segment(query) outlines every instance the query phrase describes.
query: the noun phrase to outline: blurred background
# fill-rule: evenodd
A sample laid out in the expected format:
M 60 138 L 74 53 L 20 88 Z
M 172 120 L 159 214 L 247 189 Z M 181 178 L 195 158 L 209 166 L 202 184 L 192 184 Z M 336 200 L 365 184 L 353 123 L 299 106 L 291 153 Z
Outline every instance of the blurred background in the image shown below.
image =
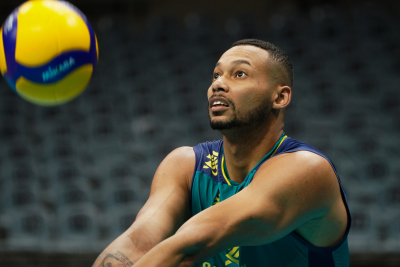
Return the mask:
M 295 77 L 292 102 L 286 117 L 285 131 L 289 136 L 311 144 L 324 152 L 335 164 L 346 191 L 353 219 L 349 240 L 352 266 L 400 266 L 400 98 L 400 1 L 363 1 L 283 0 L 279 1 L 195 0 L 70 0 L 87 15 L 97 34 L 99 44 L 100 60 L 91 82 L 83 94 L 66 105 L 49 108 L 35 106 L 23 100 L 8 87 L 4 79 L 0 80 L 0 266 L 90 266 L 101 251 L 130 225 L 148 196 L 152 177 L 159 163 L 174 148 L 185 145 L 193 146 L 201 142 L 220 139 L 221 135 L 210 128 L 208 123 L 206 93 L 211 81 L 213 68 L 220 56 L 236 39 L 257 38 L 272 42 L 285 50 L 293 61 Z M 0 0 L 0 22 L 4 21 L 11 11 L 25 1 Z

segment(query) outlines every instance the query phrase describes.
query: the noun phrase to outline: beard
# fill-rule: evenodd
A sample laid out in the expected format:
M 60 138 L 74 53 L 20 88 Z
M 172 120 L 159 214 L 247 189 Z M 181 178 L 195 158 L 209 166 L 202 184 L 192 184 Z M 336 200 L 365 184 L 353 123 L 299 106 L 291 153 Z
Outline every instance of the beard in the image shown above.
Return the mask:
M 271 101 L 268 96 L 260 105 L 251 110 L 246 114 L 245 114 L 240 118 L 238 117 L 236 111 L 235 106 L 230 100 L 229 102 L 232 109 L 234 113 L 225 121 L 212 121 L 209 113 L 209 119 L 210 125 L 213 130 L 226 130 L 238 128 L 244 128 L 253 126 L 258 125 L 264 121 L 265 121 L 267 117 L 271 111 L 272 105 Z

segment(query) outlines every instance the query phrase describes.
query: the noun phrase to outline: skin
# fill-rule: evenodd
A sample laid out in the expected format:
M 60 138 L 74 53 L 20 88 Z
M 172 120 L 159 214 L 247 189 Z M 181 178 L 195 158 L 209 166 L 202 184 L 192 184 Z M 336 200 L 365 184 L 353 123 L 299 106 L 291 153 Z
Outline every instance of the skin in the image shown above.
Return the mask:
M 235 103 L 235 112 L 230 107 L 221 112 L 214 112 L 209 109 L 209 114 L 211 122 L 219 122 L 231 120 L 233 116 L 243 119 L 255 107 L 261 106 L 265 98 L 271 98 L 271 104 L 273 109 L 267 115 L 262 123 L 234 129 L 222 130 L 224 145 L 225 158 L 229 174 L 231 179 L 240 183 L 250 171 L 265 155 L 266 151 L 270 151 L 275 143 L 283 133 L 283 119 L 284 115 L 282 110 L 290 103 L 291 95 L 291 89 L 287 86 L 276 84 L 269 74 L 268 64 L 265 64 L 269 57 L 268 52 L 260 48 L 252 46 L 238 46 L 232 48 L 225 53 L 218 62 L 214 71 L 214 77 L 213 82 L 207 92 L 208 99 L 212 99 L 217 96 L 221 96 L 226 98 Z M 243 62 L 251 63 L 249 65 Z
M 136 267 L 147 266 L 191 266 L 195 263 L 200 263 L 215 254 L 235 246 L 251 246 L 269 243 L 279 239 L 293 231 L 315 246 L 325 247 L 334 245 L 344 236 L 347 225 L 347 214 L 341 196 L 338 182 L 331 166 L 325 159 L 311 152 L 303 151 L 278 155 L 265 162 L 256 173 L 251 184 L 235 195 L 189 218 L 189 195 L 191 180 L 195 163 L 195 155 L 192 148 L 184 147 L 174 151 L 161 163 L 154 177 L 150 197 L 132 226 L 106 249 L 93 266 L 97 266 L 109 254 L 114 255 L 118 251 L 126 256 Z M 209 107 L 209 114 L 211 123 L 222 125 L 236 119 L 243 122 L 249 119 L 254 109 L 263 105 L 268 101 L 270 107 L 258 121 L 244 126 L 220 130 L 223 135 L 226 164 L 231 180 L 241 183 L 249 172 L 273 146 L 279 139 L 283 132 L 284 109 L 291 101 L 291 88 L 284 83 L 273 78 L 273 64 L 269 59 L 268 52 L 257 47 L 245 45 L 233 47 L 223 54 L 216 66 L 213 80 L 207 94 L 209 100 L 220 99 L 228 103 L 229 107 Z M 224 222 L 222 229 L 220 221 Z M 114 264 L 107 267 L 120 265 Z
M 179 228 L 189 217 L 189 196 L 188 192 L 195 161 L 193 149 L 189 147 L 181 147 L 170 153 L 163 161 L 158 168 L 154 176 L 149 198 L 138 214 L 135 221 L 129 229 L 128 229 L 109 245 L 97 259 L 93 266 L 96 267 L 103 267 L 102 263 L 106 257 L 121 258 L 114 256 L 120 253 L 125 256 L 133 263 L 137 262 L 141 257 L 159 243 L 164 240 L 173 235 Z M 115 267 L 122 263 L 124 267 L 130 267 L 131 265 L 123 263 L 122 259 L 110 265 L 103 265 L 106 267 Z

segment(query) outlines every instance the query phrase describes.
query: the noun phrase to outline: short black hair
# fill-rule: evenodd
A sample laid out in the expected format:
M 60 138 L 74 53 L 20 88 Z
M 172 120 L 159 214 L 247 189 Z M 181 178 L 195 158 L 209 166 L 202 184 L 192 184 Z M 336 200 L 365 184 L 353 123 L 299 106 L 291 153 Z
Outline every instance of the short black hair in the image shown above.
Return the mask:
M 256 39 L 245 39 L 234 42 L 231 47 L 243 45 L 250 45 L 258 47 L 266 50 L 269 54 L 272 61 L 277 63 L 279 68 L 283 70 L 286 77 L 278 77 L 278 79 L 282 79 L 287 82 L 290 87 L 294 86 L 293 85 L 293 67 L 289 57 L 284 51 L 275 45 L 271 43 L 262 40 Z M 282 76 L 282 74 L 279 75 Z

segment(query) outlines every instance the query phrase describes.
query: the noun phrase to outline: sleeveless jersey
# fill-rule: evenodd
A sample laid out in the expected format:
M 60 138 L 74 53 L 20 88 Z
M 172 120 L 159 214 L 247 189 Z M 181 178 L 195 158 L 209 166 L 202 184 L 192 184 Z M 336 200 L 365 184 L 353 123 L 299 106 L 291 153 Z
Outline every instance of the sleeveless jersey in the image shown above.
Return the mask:
M 190 196 L 191 215 L 193 216 L 213 205 L 230 197 L 245 188 L 252 180 L 254 175 L 261 165 L 270 158 L 279 154 L 288 153 L 305 150 L 319 155 L 326 159 L 331 165 L 337 177 L 341 192 L 341 195 L 346 208 L 348 221 L 345 236 L 334 246 L 321 248 L 313 245 L 305 240 L 297 234 L 293 232 L 278 240 L 264 245 L 235 247 L 214 256 L 198 266 L 205 267 L 259 267 L 263 266 L 274 267 L 349 267 L 349 251 L 347 241 L 347 236 L 350 228 L 351 220 L 345 194 L 338 175 L 332 162 L 320 151 L 307 144 L 282 135 L 280 139 L 275 145 L 273 149 L 254 167 L 241 184 L 229 179 L 224 159 L 223 144 L 222 140 L 211 142 L 202 143 L 194 147 L 196 158 L 196 163 L 192 181 Z

